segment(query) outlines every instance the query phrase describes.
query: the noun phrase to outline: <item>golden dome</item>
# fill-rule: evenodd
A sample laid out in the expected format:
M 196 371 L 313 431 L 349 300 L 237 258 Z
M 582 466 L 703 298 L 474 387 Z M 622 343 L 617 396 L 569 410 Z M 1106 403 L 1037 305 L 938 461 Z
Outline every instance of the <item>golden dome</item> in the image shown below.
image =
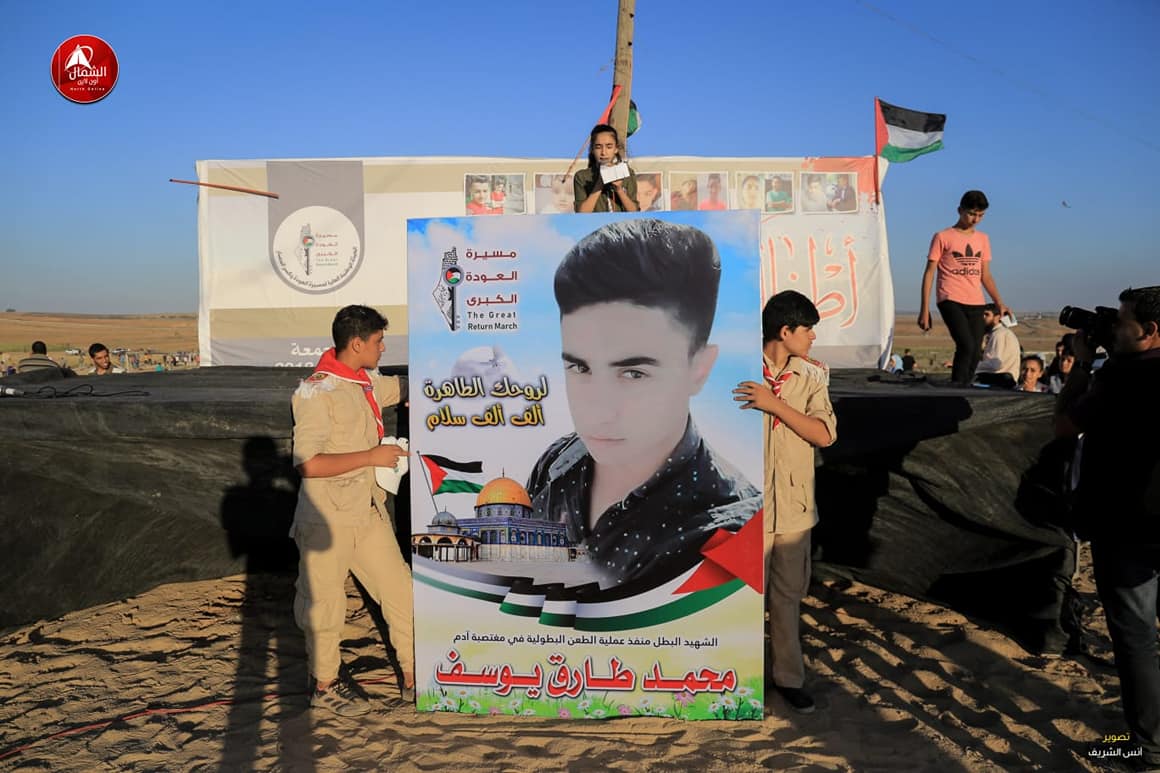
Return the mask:
M 497 504 L 516 504 L 531 508 L 531 500 L 523 486 L 516 481 L 506 477 L 499 477 L 488 482 L 478 494 L 475 507 Z

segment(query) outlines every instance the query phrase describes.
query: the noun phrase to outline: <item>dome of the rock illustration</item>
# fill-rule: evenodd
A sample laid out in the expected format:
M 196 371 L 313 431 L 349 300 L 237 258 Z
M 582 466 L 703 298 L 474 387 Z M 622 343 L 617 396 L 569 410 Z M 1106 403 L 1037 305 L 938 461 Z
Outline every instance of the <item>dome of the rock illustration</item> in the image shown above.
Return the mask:
M 489 505 L 499 504 L 520 505 L 531 509 L 531 500 L 523 486 L 515 480 L 505 477 L 499 477 L 488 482 L 479 493 L 475 504 L 477 508 Z

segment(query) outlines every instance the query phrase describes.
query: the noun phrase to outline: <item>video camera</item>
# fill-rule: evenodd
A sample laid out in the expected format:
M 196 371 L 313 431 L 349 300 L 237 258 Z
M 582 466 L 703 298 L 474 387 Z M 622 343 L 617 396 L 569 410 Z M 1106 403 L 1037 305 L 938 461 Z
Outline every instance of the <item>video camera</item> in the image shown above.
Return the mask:
M 1059 325 L 1076 330 L 1084 330 L 1086 341 L 1093 347 L 1101 346 L 1110 353 L 1112 351 L 1115 338 L 1115 327 L 1118 320 L 1118 310 L 1114 308 L 1097 306 L 1094 311 L 1077 307 L 1065 306 L 1061 311 L 1059 317 Z

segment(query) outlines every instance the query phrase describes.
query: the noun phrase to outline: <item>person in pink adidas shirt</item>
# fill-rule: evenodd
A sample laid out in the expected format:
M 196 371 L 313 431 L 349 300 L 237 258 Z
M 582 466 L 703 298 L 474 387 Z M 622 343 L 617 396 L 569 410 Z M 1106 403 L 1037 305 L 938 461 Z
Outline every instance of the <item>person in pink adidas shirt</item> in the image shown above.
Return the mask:
M 981 357 L 982 340 L 985 332 L 983 313 L 986 304 L 984 289 L 1003 315 L 1010 315 L 1011 311 L 1001 298 L 990 270 L 991 250 L 988 236 L 976 229 L 990 204 L 982 191 L 970 190 L 962 196 L 958 210 L 959 219 L 954 226 L 940 231 L 933 236 L 922 281 L 922 296 L 917 323 L 923 331 L 931 330 L 932 322 L 929 301 L 932 285 L 936 286 L 936 300 L 938 309 L 956 346 L 952 367 L 952 382 L 965 385 L 971 383 Z

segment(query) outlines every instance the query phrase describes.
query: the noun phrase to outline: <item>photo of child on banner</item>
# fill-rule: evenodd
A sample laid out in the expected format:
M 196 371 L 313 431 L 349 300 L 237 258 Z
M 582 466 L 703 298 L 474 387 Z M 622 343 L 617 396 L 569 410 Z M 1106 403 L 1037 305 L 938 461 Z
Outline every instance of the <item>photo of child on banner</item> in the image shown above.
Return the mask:
M 573 175 L 541 173 L 535 175 L 535 210 L 537 214 L 561 214 L 574 212 Z
M 481 173 L 464 175 L 465 215 L 486 215 L 523 214 L 526 210 L 523 174 L 492 174 Z
M 413 537 L 420 709 L 549 714 L 560 699 L 572 697 L 571 715 L 593 717 L 646 712 L 693 718 L 760 718 L 762 610 L 761 523 L 761 435 L 735 418 L 729 388 L 753 373 L 760 337 L 756 314 L 718 314 L 718 308 L 758 307 L 758 213 L 689 213 L 651 217 L 632 215 L 567 215 L 497 220 L 430 220 L 409 222 L 410 298 L 420 298 L 452 282 L 457 309 L 410 303 L 411 352 L 425 352 L 411 367 L 412 443 L 421 475 L 412 475 Z M 602 704 L 585 694 L 603 690 Z

